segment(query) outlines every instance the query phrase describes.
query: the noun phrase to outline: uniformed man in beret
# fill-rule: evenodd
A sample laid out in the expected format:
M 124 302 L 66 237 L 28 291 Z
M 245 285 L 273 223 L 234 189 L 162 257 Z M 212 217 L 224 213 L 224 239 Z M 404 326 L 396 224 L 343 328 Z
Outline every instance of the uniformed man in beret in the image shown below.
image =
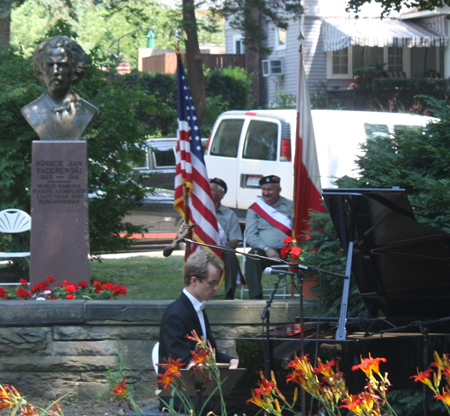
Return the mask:
M 221 178 L 212 178 L 210 181 L 211 192 L 216 212 L 220 236 L 222 245 L 235 249 L 238 247 L 239 241 L 243 240 L 241 229 L 236 214 L 230 209 L 220 203 L 227 191 L 227 185 Z M 237 278 L 241 279 L 241 273 L 238 259 L 235 253 L 227 251 L 223 251 L 223 258 L 225 266 L 225 299 L 234 299 Z
M 270 175 L 262 178 L 259 182 L 261 186 L 262 198 L 258 198 L 256 202 L 250 206 L 247 212 L 245 233 L 246 245 L 252 247 L 250 254 L 258 254 L 270 258 L 281 258 L 280 250 L 284 245 L 283 241 L 286 237 L 291 235 L 292 227 L 292 201 L 285 198 L 280 195 L 282 189 L 280 185 L 280 178 L 275 175 Z M 261 275 L 265 268 L 275 264 L 269 260 L 254 260 L 247 257 L 245 265 L 245 276 L 249 289 L 249 295 L 250 299 L 262 299 L 262 292 Z

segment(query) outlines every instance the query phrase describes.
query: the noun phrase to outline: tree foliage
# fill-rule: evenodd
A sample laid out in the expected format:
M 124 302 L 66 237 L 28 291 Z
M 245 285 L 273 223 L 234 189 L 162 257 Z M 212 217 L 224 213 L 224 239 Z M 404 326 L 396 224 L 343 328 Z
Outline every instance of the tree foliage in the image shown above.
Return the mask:
M 146 113 L 157 114 L 163 110 L 157 97 L 144 91 L 140 87 L 127 85 L 121 77 L 112 77 L 97 68 L 95 55 L 91 55 L 92 64 L 83 81 L 74 88 L 78 94 L 99 108 L 100 113 L 83 137 L 88 143 L 88 180 L 90 189 L 100 191 L 101 197 L 89 200 L 89 226 L 91 253 L 105 250 L 112 251 L 128 247 L 130 240 L 119 237 L 119 232 L 125 232 L 130 235 L 143 229 L 122 221 L 129 209 L 134 206 L 134 199 L 143 196 L 144 191 L 140 184 L 141 178 L 132 171 L 131 162 L 142 157 L 140 146 L 149 131 L 135 116 L 137 107 Z M 9 51 L 0 62 L 0 187 L 2 191 L 0 198 L 0 209 L 17 208 L 30 212 L 31 165 L 31 141 L 39 139 L 20 113 L 20 109 L 43 93 L 45 89 L 33 72 L 31 59 Z
M 417 7 L 420 10 L 432 10 L 435 8 L 442 7 L 446 5 L 450 5 L 450 0 L 373 0 L 374 3 L 378 3 L 382 8 L 382 16 L 388 15 L 392 11 L 400 11 L 403 6 L 409 8 Z M 348 4 L 347 9 L 348 11 L 352 10 L 358 13 L 363 5 L 372 2 L 372 0 L 348 0 Z
M 206 100 L 206 124 L 200 128 L 202 136 L 209 135 L 210 130 L 220 113 L 233 109 L 248 109 L 251 105 L 251 77 L 247 73 L 245 69 L 228 67 L 211 71 L 205 70 Z M 140 121 L 146 124 L 155 136 L 175 135 L 176 131 L 177 91 L 176 78 L 175 74 L 151 73 L 142 73 L 135 71 L 123 77 L 125 82 L 131 86 L 139 86 L 144 90 L 155 95 L 160 102 L 160 111 L 157 115 L 144 113 L 138 110 L 136 114 Z
M 246 47 L 254 50 L 258 50 L 264 55 L 269 51 L 264 47 L 263 43 L 266 38 L 260 18 L 264 19 L 267 22 L 273 22 L 277 27 L 287 29 L 289 20 L 293 19 L 294 21 L 300 17 L 304 10 L 300 0 L 215 0 L 212 7 L 213 11 L 228 18 L 231 26 L 240 30 L 244 35 L 244 43 Z
M 116 56 L 126 60 L 132 68 L 137 68 L 138 49 L 147 47 L 149 27 L 153 31 L 155 48 L 160 49 L 175 48 L 174 30 L 182 27 L 180 9 L 171 7 L 163 2 L 155 0 L 131 0 L 125 1 L 107 0 L 99 2 L 80 0 L 71 0 L 72 8 L 62 7 L 63 0 L 54 0 L 50 1 L 27 1 L 22 5 L 12 9 L 11 36 L 11 45 L 22 50 L 27 57 L 32 54 L 37 40 L 42 39 L 50 25 L 54 25 L 57 20 L 66 20 L 79 34 L 78 41 L 87 52 L 95 48 L 102 63 L 114 66 L 117 62 Z M 200 42 L 223 43 L 223 20 L 211 13 L 202 13 L 198 19 L 198 34 Z

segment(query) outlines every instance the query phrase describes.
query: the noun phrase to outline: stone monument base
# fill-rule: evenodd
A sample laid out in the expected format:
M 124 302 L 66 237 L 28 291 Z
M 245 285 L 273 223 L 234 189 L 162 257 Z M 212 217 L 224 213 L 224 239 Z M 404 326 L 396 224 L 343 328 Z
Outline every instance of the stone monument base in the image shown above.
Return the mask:
M 88 258 L 89 250 L 88 227 L 87 170 L 87 147 L 85 141 L 33 141 L 32 150 L 31 218 L 32 216 L 30 281 L 31 287 L 51 276 L 55 278 L 55 286 L 66 280 L 74 284 L 83 281 L 89 282 L 89 269 Z

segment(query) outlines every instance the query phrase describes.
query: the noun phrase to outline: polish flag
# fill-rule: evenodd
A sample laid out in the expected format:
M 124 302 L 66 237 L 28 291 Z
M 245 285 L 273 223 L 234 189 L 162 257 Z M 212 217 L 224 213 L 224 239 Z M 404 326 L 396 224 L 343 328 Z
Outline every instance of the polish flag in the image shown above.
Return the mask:
M 309 229 L 306 222 L 310 219 L 310 210 L 325 212 L 324 206 L 322 204 L 322 193 L 318 160 L 317 154 L 312 120 L 308 86 L 303 64 L 302 52 L 300 50 L 299 54 L 297 100 L 297 120 L 296 141 L 294 165 L 294 188 L 293 192 L 294 212 L 294 218 L 293 237 L 297 240 L 301 240 L 304 236 L 304 232 Z

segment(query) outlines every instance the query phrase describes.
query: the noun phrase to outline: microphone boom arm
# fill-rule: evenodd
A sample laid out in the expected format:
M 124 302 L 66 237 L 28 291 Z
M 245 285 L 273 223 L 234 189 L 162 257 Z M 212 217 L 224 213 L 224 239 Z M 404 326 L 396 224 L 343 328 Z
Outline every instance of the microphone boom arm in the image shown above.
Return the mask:
M 314 266 L 305 266 L 298 263 L 291 263 L 283 259 L 271 258 L 264 256 L 242 252 L 227 246 L 222 246 L 210 244 L 202 243 L 193 240 L 188 238 L 183 238 L 177 241 L 182 242 L 194 244 L 204 247 L 214 248 L 219 249 L 225 251 L 229 251 L 255 260 L 259 260 L 263 259 L 279 263 L 279 266 L 287 266 L 290 268 L 295 269 L 312 270 L 327 274 L 344 279 L 348 279 L 349 277 L 345 275 L 320 269 Z M 278 265 L 273 266 L 277 267 Z

